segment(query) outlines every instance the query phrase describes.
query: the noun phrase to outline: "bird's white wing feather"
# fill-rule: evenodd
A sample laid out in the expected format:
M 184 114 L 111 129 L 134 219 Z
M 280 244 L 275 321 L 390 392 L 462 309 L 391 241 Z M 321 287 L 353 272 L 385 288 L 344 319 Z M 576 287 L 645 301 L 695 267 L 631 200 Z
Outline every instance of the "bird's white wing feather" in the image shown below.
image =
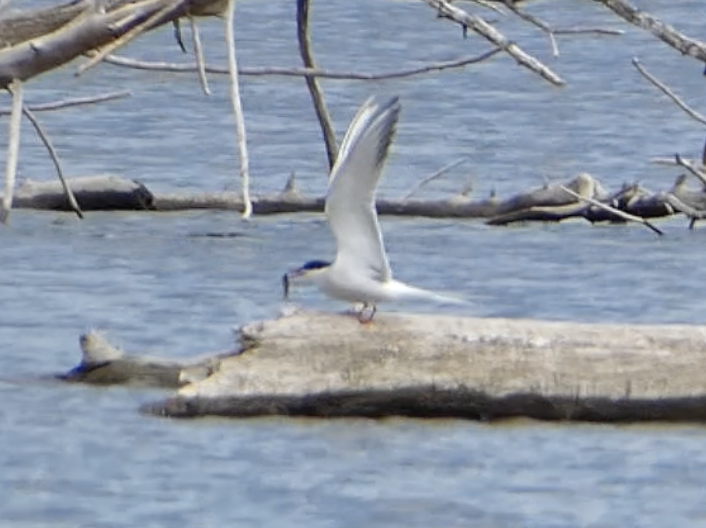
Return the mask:
M 373 97 L 367 100 L 359 110 L 350 125 L 339 150 L 338 158 L 332 170 L 326 202 L 326 214 L 337 243 L 337 264 L 368 274 L 372 278 L 385 281 L 391 278 L 391 271 L 387 258 L 375 208 L 375 195 L 390 145 L 393 140 L 401 106 L 397 97 L 381 101 Z

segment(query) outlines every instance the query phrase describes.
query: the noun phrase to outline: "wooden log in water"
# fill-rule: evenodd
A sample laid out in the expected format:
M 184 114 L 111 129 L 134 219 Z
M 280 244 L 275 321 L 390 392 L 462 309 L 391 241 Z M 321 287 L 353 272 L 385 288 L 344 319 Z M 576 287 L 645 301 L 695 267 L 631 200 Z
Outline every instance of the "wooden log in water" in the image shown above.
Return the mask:
M 142 183 L 132 180 L 110 175 L 99 175 L 66 179 L 68 184 L 73 192 L 80 207 L 84 211 L 137 210 L 146 210 L 153 209 L 154 196 Z M 72 211 L 60 181 L 37 181 L 27 180 L 20 185 L 16 192 L 14 199 L 14 207 L 45 210 L 66 211 Z
M 81 336 L 80 341 L 82 359 L 78 366 L 63 374 L 57 375 L 57 379 L 72 383 L 84 383 L 94 385 L 124 385 L 175 389 L 187 383 L 205 378 L 213 373 L 213 369 L 218 365 L 219 355 L 208 356 L 187 362 L 181 362 L 167 359 L 124 354 L 122 350 L 110 344 L 102 334 L 95 332 L 90 332 Z
M 351 315 L 302 312 L 283 318 L 247 325 L 240 330 L 241 354 L 221 358 L 210 376 L 180 388 L 175 396 L 143 408 L 146 413 L 170 417 L 286 415 L 328 417 L 382 417 L 395 415 L 430 418 L 450 417 L 483 420 L 524 417 L 546 420 L 572 420 L 610 422 L 659 421 L 706 421 L 706 327 L 679 325 L 624 325 L 379 313 L 371 325 L 362 325 Z
M 443 199 L 395 199 L 379 198 L 376 203 L 379 215 L 414 216 L 436 218 L 487 218 L 490 225 L 502 225 L 514 222 L 541 221 L 556 221 L 578 217 L 594 222 L 623 222 L 621 218 L 596 206 L 581 201 L 563 191 L 560 183 L 522 192 L 505 200 L 492 196 L 487 199 L 473 200 L 461 195 Z M 182 193 L 153 193 L 140 182 L 112 175 L 100 175 L 67 179 L 83 211 L 146 210 L 160 212 L 205 209 L 242 211 L 244 205 L 239 193 L 230 191 Z M 627 187 L 612 195 L 605 193 L 599 183 L 587 174 L 582 174 L 562 184 L 568 188 L 607 203 L 624 212 L 646 218 L 662 217 L 682 213 L 698 218 L 706 218 L 706 192 L 687 188 L 683 177 L 667 192 L 651 193 L 636 185 Z M 325 197 L 304 196 L 289 186 L 280 192 L 252 197 L 253 212 L 258 215 L 282 214 L 302 212 L 324 212 Z M 15 206 L 19 208 L 71 211 L 68 201 L 58 181 L 38 182 L 29 180 L 23 183 L 16 193 Z

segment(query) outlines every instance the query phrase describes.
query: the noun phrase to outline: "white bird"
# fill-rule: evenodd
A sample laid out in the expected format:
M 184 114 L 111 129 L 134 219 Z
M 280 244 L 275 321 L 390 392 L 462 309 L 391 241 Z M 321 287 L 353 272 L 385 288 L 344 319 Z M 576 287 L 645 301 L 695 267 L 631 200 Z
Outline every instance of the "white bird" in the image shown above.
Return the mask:
M 458 299 L 408 285 L 393 279 L 375 209 L 375 194 L 395 131 L 401 108 L 398 96 L 383 101 L 371 96 L 360 108 L 350 124 L 339 150 L 337 161 L 332 169 L 325 207 L 328 222 L 336 240 L 337 250 L 334 261 L 312 260 L 283 275 L 284 297 L 288 298 L 290 281 L 301 279 L 310 280 L 329 297 L 362 305 L 357 317 L 361 323 L 370 322 L 375 314 L 377 303 L 409 299 L 427 299 L 439 302 L 464 302 Z M 367 317 L 366 310 L 371 310 Z

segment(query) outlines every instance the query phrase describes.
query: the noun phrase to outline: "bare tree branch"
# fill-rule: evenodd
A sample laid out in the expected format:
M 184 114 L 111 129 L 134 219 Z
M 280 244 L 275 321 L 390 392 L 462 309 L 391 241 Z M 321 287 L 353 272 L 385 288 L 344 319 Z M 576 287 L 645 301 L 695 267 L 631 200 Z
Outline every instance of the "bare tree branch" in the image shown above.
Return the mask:
M 316 77 L 310 76 L 306 76 L 305 80 L 312 99 L 319 123 L 321 127 L 327 153 L 329 165 L 329 169 L 333 169 L 337 156 L 338 150 L 336 138 L 330 116 L 327 110 L 324 97 L 319 85 Z M 306 68 L 314 68 L 315 64 L 311 47 L 311 41 L 309 27 L 309 0 L 297 0 L 297 35 L 300 53 L 303 63 Z
M 224 20 L 227 49 L 229 74 L 231 90 L 231 100 L 236 121 L 237 141 L 240 163 L 241 188 L 244 205 L 242 218 L 247 219 L 252 215 L 252 202 L 250 196 L 249 158 L 247 149 L 246 132 L 241 99 L 240 94 L 234 32 L 234 15 L 236 0 L 228 0 Z
M 503 0 L 504 5 L 512 12 L 524 20 L 537 27 L 549 36 L 552 49 L 552 53 L 554 57 L 559 57 L 559 52 L 555 37 L 554 31 L 549 24 L 525 11 L 516 6 L 513 0 Z
M 632 63 L 642 76 L 655 86 L 666 95 L 685 112 L 691 117 L 702 124 L 706 126 L 706 117 L 699 113 L 693 109 L 670 89 L 669 87 L 657 79 L 654 75 L 650 73 L 642 66 L 637 58 L 633 58 Z
M 683 158 L 677 153 L 675 156 L 675 160 L 678 165 L 686 168 L 688 172 L 694 176 L 701 182 L 704 187 L 706 187 L 706 172 L 700 169 L 687 160 Z
M 648 13 L 641 11 L 626 0 L 593 0 L 596 2 L 602 4 L 619 16 L 630 23 L 648 31 L 670 46 L 684 54 L 695 58 L 706 63 L 706 43 L 695 39 L 690 38 L 677 31 L 674 27 L 659 20 Z
M 200 33 L 197 22 L 195 17 L 189 15 L 189 19 L 192 35 L 192 40 L 198 75 L 201 87 L 205 95 L 209 95 L 211 94 L 206 73 L 206 66 L 201 39 L 200 38 Z
M 4 224 L 7 222 L 10 211 L 12 207 L 14 188 L 19 157 L 19 153 L 21 129 L 21 120 L 23 104 L 23 83 L 19 80 L 15 80 L 6 87 L 12 96 L 12 110 L 10 118 L 9 131 L 9 138 L 7 151 L 5 181 L 5 189 L 0 206 L 0 223 Z
M 411 190 L 401 197 L 401 201 L 407 200 L 419 191 L 423 187 L 432 181 L 442 176 L 449 171 L 463 163 L 469 159 L 464 157 L 448 164 L 419 181 Z
M 182 8 L 183 1 L 163 0 L 153 0 L 156 5 L 163 4 L 158 10 L 150 15 L 147 19 L 131 28 L 119 37 L 104 46 L 88 61 L 82 65 L 77 70 L 76 75 L 80 75 L 86 71 L 99 63 L 108 55 L 117 49 L 125 45 L 146 31 L 157 25 L 173 18 L 173 15 Z M 137 19 L 136 15 L 130 12 L 127 17 L 121 24 L 130 24 Z M 142 0 L 146 2 L 152 2 L 152 0 Z
M 561 189 L 576 198 L 599 208 L 609 212 L 617 217 L 627 221 L 635 222 L 644 225 L 659 235 L 663 235 L 663 232 L 646 219 L 625 212 L 587 196 L 583 196 L 563 185 L 559 185 Z
M 36 118 L 30 110 L 24 105 L 22 110 L 24 114 L 33 126 L 48 151 L 56 170 L 70 206 L 72 210 L 76 213 L 79 218 L 83 219 L 84 217 L 79 205 L 74 195 L 66 181 L 58 156 L 49 138 Z
M 587 34 L 593 34 L 609 36 L 619 36 L 624 34 L 624 31 L 620 30 L 603 28 L 556 28 L 552 30 L 555 35 L 564 35 Z
M 565 81 L 540 61 L 526 53 L 518 46 L 509 40 L 494 27 L 481 18 L 452 5 L 446 0 L 422 0 L 435 9 L 443 16 L 447 17 L 467 28 L 471 29 L 510 55 L 521 65 L 536 73 L 551 83 L 557 86 L 565 85 Z
M 266 76 L 319 77 L 337 80 L 377 81 L 404 78 L 449 69 L 461 68 L 467 65 L 484 61 L 501 52 L 501 48 L 494 48 L 480 55 L 468 56 L 453 60 L 434 63 L 420 67 L 378 74 L 354 72 L 339 72 L 315 68 L 280 68 L 276 67 L 260 68 L 239 68 L 239 74 L 243 76 Z M 148 61 L 143 61 L 115 55 L 110 55 L 104 59 L 104 62 L 118 66 L 151 71 L 160 71 L 181 73 L 197 71 L 197 65 Z M 228 74 L 227 68 L 221 67 L 205 66 L 205 72 L 215 74 Z
M 130 91 L 120 91 L 118 92 L 113 92 L 96 96 L 75 98 L 32 105 L 26 105 L 25 108 L 33 112 L 51 111 L 84 105 L 92 104 L 124 98 L 132 96 Z M 11 114 L 11 108 L 0 108 L 0 116 Z

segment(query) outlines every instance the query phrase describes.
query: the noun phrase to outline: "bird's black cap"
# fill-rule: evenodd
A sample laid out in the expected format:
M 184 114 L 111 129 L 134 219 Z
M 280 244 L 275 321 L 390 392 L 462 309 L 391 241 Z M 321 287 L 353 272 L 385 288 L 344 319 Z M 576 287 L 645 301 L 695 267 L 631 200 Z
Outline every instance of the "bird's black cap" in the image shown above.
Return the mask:
M 312 260 L 305 263 L 300 269 L 303 270 L 310 270 L 321 269 L 330 266 L 332 263 L 324 260 Z

